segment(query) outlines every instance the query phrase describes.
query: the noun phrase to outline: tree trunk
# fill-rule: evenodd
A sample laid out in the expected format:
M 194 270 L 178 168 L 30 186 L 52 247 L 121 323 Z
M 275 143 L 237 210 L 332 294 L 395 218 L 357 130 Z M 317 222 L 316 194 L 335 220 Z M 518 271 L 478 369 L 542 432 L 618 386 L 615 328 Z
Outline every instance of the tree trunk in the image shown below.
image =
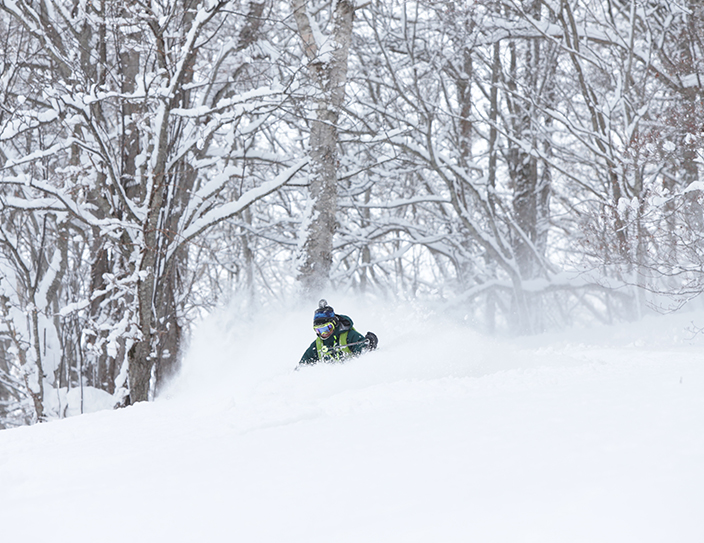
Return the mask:
M 305 293 L 314 293 L 325 287 L 328 282 L 332 263 L 333 239 L 336 228 L 338 166 L 338 123 L 341 106 L 344 100 L 348 60 L 354 16 L 354 1 L 342 0 L 334 3 L 332 45 L 329 51 L 321 51 L 322 44 L 316 43 L 312 25 L 317 23 L 307 13 L 305 0 L 293 0 L 291 4 L 305 53 L 309 61 L 309 70 L 318 89 L 316 115 L 311 125 L 310 144 L 310 172 L 309 203 L 303 223 L 302 234 L 302 248 L 299 257 L 298 277 Z

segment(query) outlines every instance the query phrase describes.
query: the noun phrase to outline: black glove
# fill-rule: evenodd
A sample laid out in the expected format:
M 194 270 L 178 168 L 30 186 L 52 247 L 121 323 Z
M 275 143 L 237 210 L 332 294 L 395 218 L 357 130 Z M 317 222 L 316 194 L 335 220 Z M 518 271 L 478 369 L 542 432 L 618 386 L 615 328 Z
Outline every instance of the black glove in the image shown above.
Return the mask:
M 365 336 L 368 342 L 368 346 L 370 350 L 373 350 L 377 348 L 378 344 L 378 339 L 376 335 L 372 332 L 368 332 Z

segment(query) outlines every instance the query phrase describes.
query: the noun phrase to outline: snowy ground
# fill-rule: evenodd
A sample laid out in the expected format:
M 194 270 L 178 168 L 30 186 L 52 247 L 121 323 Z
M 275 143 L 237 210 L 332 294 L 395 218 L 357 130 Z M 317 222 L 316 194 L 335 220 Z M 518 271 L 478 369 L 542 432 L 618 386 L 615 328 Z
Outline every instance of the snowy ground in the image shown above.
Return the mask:
M 535 542 L 702 543 L 704 531 L 704 335 L 692 337 L 687 325 L 704 326 L 704 314 L 649 319 L 633 325 L 585 330 L 511 340 L 486 338 L 435 315 L 404 308 L 391 313 L 353 303 L 347 306 L 330 300 L 339 312 L 351 314 L 362 333 L 372 329 L 380 336 L 380 350 L 346 364 L 291 371 L 312 338 L 310 308 L 248 318 L 216 316 L 200 327 L 181 377 L 162 399 L 118 411 L 103 411 L 42 425 L 0 432 L 0 541 L 29 543 L 192 542 Z

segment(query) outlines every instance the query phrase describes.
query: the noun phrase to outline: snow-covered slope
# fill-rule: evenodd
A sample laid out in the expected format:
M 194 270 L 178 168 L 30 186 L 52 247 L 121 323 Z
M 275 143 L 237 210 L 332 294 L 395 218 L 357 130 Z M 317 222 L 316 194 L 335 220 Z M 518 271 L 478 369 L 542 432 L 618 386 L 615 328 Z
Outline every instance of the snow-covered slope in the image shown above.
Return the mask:
M 149 542 L 533 542 L 703 542 L 704 527 L 704 339 L 685 330 L 693 316 L 646 319 L 638 324 L 510 340 L 483 337 L 440 315 L 409 308 L 380 308 L 330 302 L 341 312 L 351 315 L 362 333 L 373 329 L 380 338 L 380 350 L 343 365 L 319 366 L 292 371 L 311 339 L 310 310 L 267 311 L 248 317 L 227 313 L 211 318 L 199 328 L 180 379 L 159 400 L 118 411 L 102 411 L 43 425 L 0 432 L 0 542 Z

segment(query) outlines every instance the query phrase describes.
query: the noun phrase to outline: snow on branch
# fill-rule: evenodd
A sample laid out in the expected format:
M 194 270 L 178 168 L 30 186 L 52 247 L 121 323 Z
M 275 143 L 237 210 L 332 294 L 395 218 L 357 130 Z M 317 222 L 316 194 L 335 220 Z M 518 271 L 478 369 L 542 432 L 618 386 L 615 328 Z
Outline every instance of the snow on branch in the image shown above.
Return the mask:
M 341 202 L 339 206 L 344 207 L 365 208 L 372 209 L 390 209 L 426 203 L 434 203 L 447 204 L 451 203 L 451 200 L 447 198 L 438 196 L 418 196 L 413 198 L 403 199 L 397 199 L 384 202 L 361 203 L 359 202 Z
M 181 234 L 181 242 L 176 246 L 179 246 L 189 241 L 207 229 L 217 224 L 238 214 L 256 201 L 274 192 L 290 181 L 308 162 L 308 158 L 305 158 L 282 172 L 272 180 L 246 192 L 239 198 L 235 201 L 231 202 L 210 210 L 192 222 Z

